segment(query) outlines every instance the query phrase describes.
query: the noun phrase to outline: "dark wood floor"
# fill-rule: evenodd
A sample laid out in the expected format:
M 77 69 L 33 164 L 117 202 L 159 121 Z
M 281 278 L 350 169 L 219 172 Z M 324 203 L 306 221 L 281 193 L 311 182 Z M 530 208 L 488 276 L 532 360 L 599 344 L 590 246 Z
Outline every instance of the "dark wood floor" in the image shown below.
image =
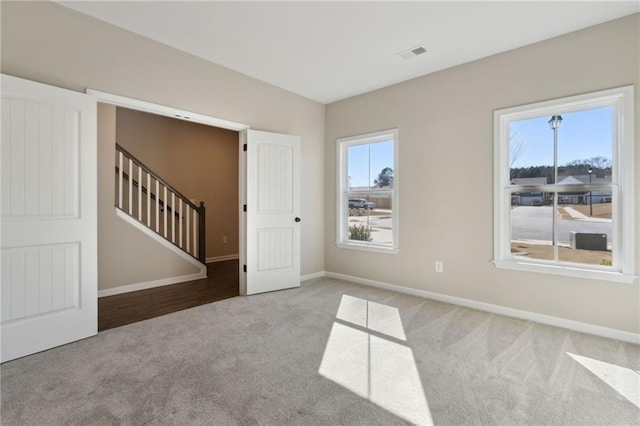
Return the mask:
M 208 278 L 204 279 L 111 296 L 98 298 L 98 330 L 100 331 L 163 315 L 185 309 L 239 295 L 238 259 L 230 261 L 218 262 L 207 265 Z

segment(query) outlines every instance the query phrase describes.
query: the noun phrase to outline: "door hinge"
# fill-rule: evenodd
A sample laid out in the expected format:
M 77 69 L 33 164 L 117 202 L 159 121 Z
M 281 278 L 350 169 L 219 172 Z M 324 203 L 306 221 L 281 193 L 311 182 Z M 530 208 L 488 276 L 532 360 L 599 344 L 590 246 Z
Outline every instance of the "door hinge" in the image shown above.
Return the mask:
M 247 265 L 245 265 L 247 264 L 243 265 L 243 272 L 245 272 L 246 274 L 247 270 Z
M 245 151 L 246 153 L 247 149 L 247 144 L 244 144 L 243 147 L 243 151 Z
M 243 206 L 243 211 L 246 212 L 247 210 L 247 206 L 245 203 Z

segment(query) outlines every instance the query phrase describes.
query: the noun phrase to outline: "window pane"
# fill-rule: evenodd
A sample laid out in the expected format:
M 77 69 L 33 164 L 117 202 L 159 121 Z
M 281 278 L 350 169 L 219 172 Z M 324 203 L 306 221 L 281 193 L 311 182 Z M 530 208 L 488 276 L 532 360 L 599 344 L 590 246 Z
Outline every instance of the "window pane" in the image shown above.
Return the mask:
M 375 208 L 370 213 L 369 221 L 371 228 L 371 236 L 373 244 L 393 246 L 392 219 L 392 197 L 390 193 L 388 194 L 377 194 L 369 196 L 369 200 L 375 204 Z
M 589 182 L 596 183 L 610 182 L 612 173 L 612 108 L 607 107 L 563 114 L 556 124 L 558 159 L 558 184 L 580 184 Z M 509 155 L 510 179 L 512 184 L 525 185 L 555 183 L 554 166 L 554 130 L 550 124 L 551 116 L 546 116 L 511 122 L 509 126 Z
M 367 193 L 352 193 L 347 196 L 346 202 L 348 219 L 347 217 L 347 238 L 349 241 L 364 242 L 371 242 L 371 228 L 369 222 L 369 216 L 373 206 L 370 204 Z
M 544 193 L 519 192 L 511 195 L 511 256 L 535 259 L 554 260 L 553 237 L 553 206 L 548 203 L 549 196 Z
M 355 145 L 347 147 L 347 174 L 348 178 L 347 185 L 349 191 L 361 189 L 369 189 L 370 176 L 369 165 L 369 144 L 364 144 L 362 145 Z
M 612 168 L 612 108 L 608 107 L 563 114 L 562 123 L 558 130 L 558 184 L 607 183 L 611 182 Z
M 347 197 L 346 203 L 348 207 L 348 240 L 354 242 L 366 242 L 370 244 L 389 246 L 393 246 L 392 223 L 392 198 L 391 194 L 350 193 Z
M 566 201 L 558 207 L 558 227 L 559 261 L 595 265 L 611 266 L 612 258 L 611 248 L 612 244 L 612 237 L 611 202 L 600 203 L 601 199 L 606 198 L 611 199 L 611 192 L 606 196 L 600 194 L 595 197 L 594 193 L 576 191 L 571 193 L 559 193 L 559 199 Z M 593 202 L 589 202 L 589 195 L 593 195 Z
M 509 155 L 510 179 L 512 184 L 523 185 L 541 185 L 553 183 L 554 147 L 554 135 L 548 123 L 549 117 L 536 118 L 511 122 L 509 126 Z
M 385 141 L 376 143 L 370 144 L 370 154 L 371 186 L 377 188 L 393 188 L 393 176 L 394 172 L 393 167 L 394 163 L 393 146 L 393 141 Z

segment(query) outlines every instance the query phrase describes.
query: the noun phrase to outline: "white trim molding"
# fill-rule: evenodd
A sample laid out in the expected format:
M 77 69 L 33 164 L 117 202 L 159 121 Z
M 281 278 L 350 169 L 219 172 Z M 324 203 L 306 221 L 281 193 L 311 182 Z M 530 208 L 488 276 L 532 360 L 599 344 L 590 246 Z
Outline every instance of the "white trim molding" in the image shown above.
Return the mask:
M 212 263 L 226 261 L 231 260 L 235 260 L 239 259 L 239 254 L 230 254 L 232 255 L 227 255 L 211 257 L 206 258 L 205 261 L 207 264 Z
M 201 279 L 206 278 L 206 274 L 198 273 L 173 277 L 156 280 L 126 285 L 113 288 L 104 289 L 98 291 L 98 298 L 121 294 L 153 288 L 175 284 Z
M 109 93 L 89 88 L 85 90 L 87 94 L 96 97 L 98 102 L 106 103 L 127 108 L 182 120 L 235 131 L 241 131 L 250 127 L 244 124 L 230 121 L 209 116 L 149 102 Z
M 301 282 L 307 281 L 318 278 L 322 278 L 326 276 L 326 272 L 325 271 L 321 271 L 319 272 L 303 275 L 302 274 L 300 278 Z
M 419 289 L 401 286 L 354 276 L 327 271 L 324 276 L 346 281 L 424 298 L 475 309 L 487 312 L 521 319 L 558 327 L 584 333 L 623 341 L 640 345 L 640 334 L 567 319 L 518 309 L 473 300 Z
M 557 265 L 540 262 L 535 262 L 533 259 L 529 261 L 507 260 L 494 260 L 493 262 L 496 268 L 533 272 L 553 274 L 561 276 L 598 280 L 624 284 L 636 284 L 638 277 L 636 275 L 625 274 L 613 271 L 590 269 L 586 269 L 579 267 L 573 267 L 566 265 Z

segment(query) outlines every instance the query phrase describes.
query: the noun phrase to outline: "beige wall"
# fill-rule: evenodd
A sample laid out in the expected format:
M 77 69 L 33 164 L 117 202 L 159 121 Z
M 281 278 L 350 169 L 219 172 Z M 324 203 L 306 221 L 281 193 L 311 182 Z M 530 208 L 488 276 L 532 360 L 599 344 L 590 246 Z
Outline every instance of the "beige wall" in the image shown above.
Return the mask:
M 116 108 L 116 137 L 118 143 L 173 187 L 198 205 L 201 201 L 205 201 L 206 213 L 206 258 L 238 254 L 238 240 L 239 236 L 238 219 L 238 168 L 239 133 L 237 132 L 122 108 Z M 226 235 L 228 243 L 222 243 Z
M 324 106 L 315 102 L 153 41 L 144 38 L 50 2 L 12 2 L 2 1 L 1 6 L 1 57 L 0 70 L 4 73 L 78 91 L 90 88 L 199 113 L 248 125 L 255 129 L 299 135 L 302 141 L 302 183 L 302 274 L 308 274 L 324 270 Z
M 632 332 L 640 332 L 639 286 L 496 269 L 491 262 L 493 254 L 493 111 L 502 108 L 631 84 L 636 84 L 636 114 L 640 110 L 639 39 L 639 14 L 429 75 L 329 105 L 326 111 L 326 270 L 390 283 L 574 320 Z M 399 131 L 399 157 L 400 251 L 397 256 L 339 249 L 335 246 L 336 138 L 397 127 Z M 437 275 L 433 269 L 435 259 L 445 261 L 445 272 Z M 640 145 L 636 137 L 636 174 L 640 177 Z M 640 126 L 640 118 L 636 123 L 636 135 Z
M 132 284 L 199 273 L 199 268 L 183 259 L 142 232 L 134 228 L 129 224 L 117 217 L 114 202 L 115 181 L 114 176 L 114 157 L 116 138 L 116 107 L 98 103 L 98 268 L 98 289 L 104 290 Z

